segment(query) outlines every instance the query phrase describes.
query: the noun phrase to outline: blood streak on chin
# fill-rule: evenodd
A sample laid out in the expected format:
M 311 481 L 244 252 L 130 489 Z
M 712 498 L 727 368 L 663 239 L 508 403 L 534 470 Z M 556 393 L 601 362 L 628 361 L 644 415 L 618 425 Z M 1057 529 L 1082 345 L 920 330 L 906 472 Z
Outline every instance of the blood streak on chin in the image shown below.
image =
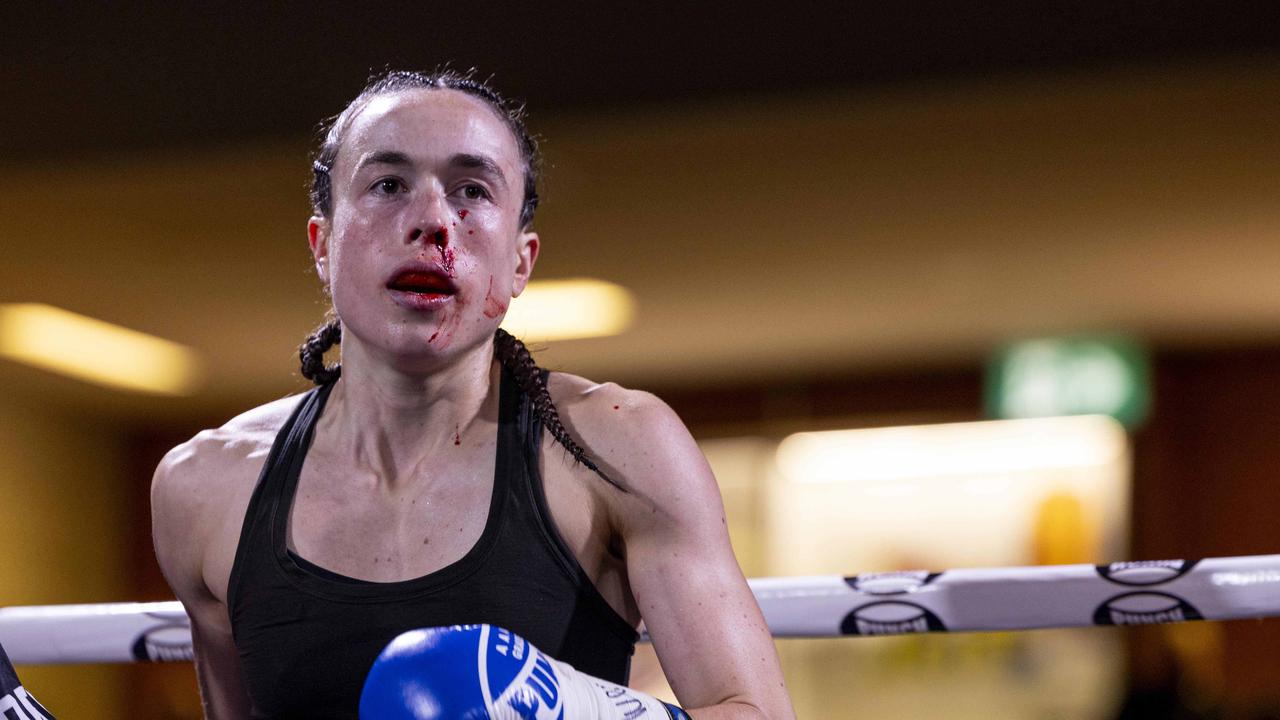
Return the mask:
M 429 338 L 427 342 L 435 344 L 437 349 L 443 350 L 449 346 L 455 333 L 460 325 L 463 315 L 462 309 L 466 304 L 460 296 L 455 296 L 456 307 L 442 318 L 439 327 Z
M 454 250 L 441 245 L 440 250 L 442 266 L 450 278 L 456 277 L 455 265 L 456 261 L 456 256 Z
M 483 313 L 487 317 L 492 319 L 498 317 L 507 310 L 508 305 L 501 302 L 492 295 L 493 283 L 493 276 L 490 276 L 488 288 L 485 299 Z

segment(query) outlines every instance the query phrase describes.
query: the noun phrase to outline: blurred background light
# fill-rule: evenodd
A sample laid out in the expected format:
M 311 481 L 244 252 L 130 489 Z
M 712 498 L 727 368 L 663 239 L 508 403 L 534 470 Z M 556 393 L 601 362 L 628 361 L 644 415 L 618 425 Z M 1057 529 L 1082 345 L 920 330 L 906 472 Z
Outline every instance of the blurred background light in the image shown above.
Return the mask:
M 1120 423 L 1104 416 L 1072 416 L 1046 419 L 944 423 L 793 434 L 779 440 L 768 437 L 728 437 L 699 443 L 720 482 L 731 538 L 746 572 L 751 576 L 848 575 L 860 572 L 1103 562 L 1127 555 L 1133 448 Z M 1111 720 L 1119 691 L 1114 680 L 1124 673 L 1123 635 L 1112 629 L 864 638 L 854 641 L 790 640 L 777 643 L 798 717 L 844 717 L 832 708 L 856 707 L 867 717 L 974 719 L 997 716 L 1011 719 L 1056 718 Z
M 502 326 L 518 336 L 533 341 L 546 341 L 619 335 L 629 327 L 633 319 L 635 303 L 631 292 L 616 284 L 601 280 L 588 278 L 573 278 L 560 280 L 531 282 L 520 296 L 513 300 Z
M 83 4 L 12 3 L 0 24 L 1 95 L 16 112 L 0 113 L 0 202 L 4 207 L 0 302 L 49 302 L 169 339 L 199 353 L 202 385 L 187 397 L 116 391 L 0 357 L 0 546 L 15 548 L 0 569 L 0 605 L 172 598 L 151 550 L 148 493 L 155 466 L 170 448 L 253 407 L 309 389 L 294 349 L 328 309 L 303 238 L 317 121 L 341 111 L 375 68 L 473 68 L 521 104 L 545 154 L 536 227 L 544 242 L 537 279 L 605 278 L 627 289 L 630 326 L 590 296 L 538 308 L 539 283 L 511 305 L 507 328 L 530 339 L 540 365 L 655 393 L 683 419 L 715 468 L 736 553 L 749 576 L 1275 553 L 1280 457 L 1280 202 L 1280 4 L 1211 1 L 1153 4 L 1086 0 L 1055 12 L 1038 3 L 874 3 L 822 2 L 804 6 L 684 4 L 677 23 L 661 5 L 492 4 L 473 8 L 423 44 L 423 28 L 441 25 L 438 6 L 397 6 L 393 23 L 373 12 L 298 15 L 267 4 L 230 14 L 172 2 L 141 13 L 103 13 Z M 1271 717 L 1280 705 L 1280 619 L 1243 623 L 777 643 L 798 717 L 916 718 L 1114 720 L 1120 717 Z M 193 665 L 19 667 L 24 683 L 60 717 L 203 718 Z M 1012 423 L 1007 438 L 977 438 L 947 423 L 1097 414 L 1120 418 L 1132 441 L 1105 465 L 1111 434 L 1090 417 L 1100 448 L 1042 447 L 1042 437 L 1092 432 Z M 832 468 L 784 470 L 776 451 L 790 433 L 894 426 L 904 434 L 866 435 L 872 455 L 833 450 Z M 632 681 L 663 676 L 651 645 L 638 648 Z M 104 368 L 104 344 L 81 335 L 72 354 Z M 1270 576 L 1222 576 L 1222 591 Z M 517 37 L 565 50 L 537 55 Z M 761 39 L 803 52 L 761 53 Z
M 785 438 L 778 450 L 778 464 L 784 478 L 793 483 L 847 483 L 900 480 L 915 478 L 991 475 L 1041 469 L 1085 467 L 1113 462 L 1126 446 L 1124 428 L 1114 420 L 1100 415 L 1069 418 L 1048 418 L 797 433 Z
M 1077 336 L 1026 340 L 1005 345 L 988 366 L 987 413 L 1000 418 L 1025 418 L 1070 415 L 1098 414 L 1112 416 L 1130 428 L 1140 425 L 1148 413 L 1151 400 L 1149 357 L 1139 342 L 1121 336 L 1099 337 Z
M 0 356 L 99 385 L 137 392 L 167 395 L 189 395 L 200 386 L 201 371 L 199 358 L 191 349 L 174 342 L 41 303 L 12 303 L 0 305 Z

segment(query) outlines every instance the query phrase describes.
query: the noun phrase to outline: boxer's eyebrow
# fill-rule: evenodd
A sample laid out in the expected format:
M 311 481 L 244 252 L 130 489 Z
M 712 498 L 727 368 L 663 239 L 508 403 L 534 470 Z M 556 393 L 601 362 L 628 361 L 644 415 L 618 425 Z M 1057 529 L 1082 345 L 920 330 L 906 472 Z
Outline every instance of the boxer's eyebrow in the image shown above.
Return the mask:
M 358 162 L 356 169 L 356 173 L 368 166 L 376 164 L 382 164 L 411 167 L 414 164 L 407 154 L 399 151 L 387 150 L 381 150 L 368 153 Z
M 506 187 L 508 182 L 498 163 L 486 156 L 477 154 L 465 153 L 454 154 L 450 159 L 450 165 L 470 169 L 479 169 L 492 178 L 494 182 Z

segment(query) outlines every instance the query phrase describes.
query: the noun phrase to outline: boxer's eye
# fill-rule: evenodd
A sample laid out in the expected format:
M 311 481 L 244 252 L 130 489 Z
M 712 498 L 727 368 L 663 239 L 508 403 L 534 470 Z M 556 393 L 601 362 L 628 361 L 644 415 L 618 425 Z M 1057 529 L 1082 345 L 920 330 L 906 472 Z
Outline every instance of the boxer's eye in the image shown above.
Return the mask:
M 469 200 L 474 200 L 487 199 L 489 196 L 485 188 L 479 185 L 474 184 L 470 184 L 463 187 L 461 191 L 464 197 Z
M 389 177 L 379 179 L 372 185 L 371 189 L 375 194 L 384 195 L 393 195 L 402 192 L 406 190 L 404 183 L 396 178 Z

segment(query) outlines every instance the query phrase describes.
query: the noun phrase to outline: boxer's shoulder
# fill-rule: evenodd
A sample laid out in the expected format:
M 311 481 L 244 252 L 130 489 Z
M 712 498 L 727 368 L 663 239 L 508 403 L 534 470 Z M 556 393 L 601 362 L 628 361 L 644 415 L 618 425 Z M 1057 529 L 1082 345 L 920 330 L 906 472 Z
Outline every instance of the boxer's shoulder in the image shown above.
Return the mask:
M 627 388 L 612 382 L 599 383 L 574 375 L 563 373 L 551 373 L 548 382 L 549 390 L 561 419 L 573 435 L 579 438 L 592 457 L 613 466 L 618 471 L 625 473 L 635 471 L 669 449 L 670 443 L 688 437 L 688 433 L 679 417 L 664 401 L 649 392 Z
M 698 483 L 705 460 L 684 423 L 669 405 L 652 393 L 626 388 L 613 382 L 599 383 L 569 374 L 551 373 L 548 383 L 552 397 L 563 420 L 573 436 L 580 439 L 587 452 L 607 473 L 635 495 L 634 499 L 655 501 L 661 504 L 688 495 L 689 483 Z
M 255 477 L 270 450 L 277 434 L 299 402 L 299 396 L 291 396 L 261 405 L 234 417 L 219 427 L 204 430 L 170 450 L 161 462 L 156 475 L 176 483 L 190 482 L 204 484 L 207 480 L 217 484 L 239 477 L 247 470 Z
M 163 564 L 165 552 L 174 552 L 173 564 L 201 568 L 206 560 L 205 549 L 212 549 L 215 559 L 227 554 L 222 547 L 229 544 L 234 551 L 234 539 L 254 485 L 277 434 L 297 405 L 300 397 L 292 396 L 268 403 L 236 416 L 219 427 L 204 430 L 170 450 L 160 462 L 154 474 L 151 493 L 155 544 Z
M 621 436 L 625 441 L 661 439 L 666 434 L 685 432 L 684 426 L 673 410 L 661 399 L 649 392 L 627 388 L 613 382 L 596 382 L 573 374 L 554 372 L 549 375 L 548 388 L 559 413 L 566 422 L 581 425 L 588 441 Z

